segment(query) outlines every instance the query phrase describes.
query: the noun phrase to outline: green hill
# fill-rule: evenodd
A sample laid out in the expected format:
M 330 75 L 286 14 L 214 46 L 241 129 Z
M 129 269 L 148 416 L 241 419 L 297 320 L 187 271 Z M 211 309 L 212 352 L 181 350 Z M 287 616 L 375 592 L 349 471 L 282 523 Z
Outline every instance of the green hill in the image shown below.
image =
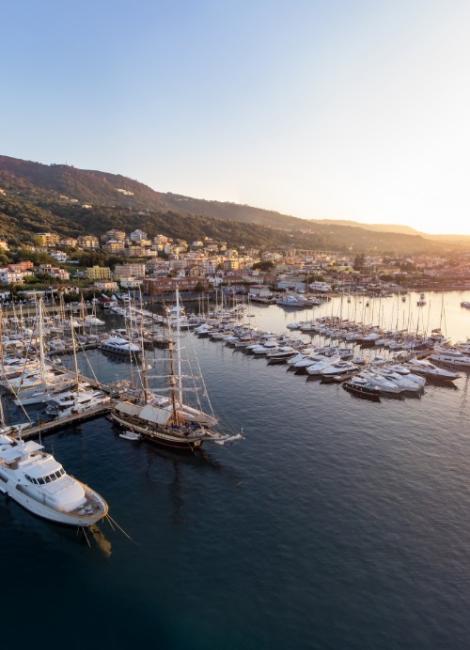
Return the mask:
M 425 239 L 421 234 L 388 232 L 347 223 L 337 223 L 333 221 L 310 221 L 271 211 L 238 204 L 196 199 L 175 194 L 158 192 L 143 184 L 127 177 L 94 170 L 83 170 L 64 165 L 48 165 L 0 155 L 0 233 L 13 241 L 31 240 L 34 233 L 49 230 L 65 235 L 76 235 L 88 232 L 99 235 L 113 226 L 128 230 L 142 228 L 152 236 L 160 232 L 169 236 L 187 239 L 195 239 L 205 235 L 237 244 L 268 248 L 294 247 L 308 249 L 367 251 L 386 251 L 404 254 L 437 251 L 442 245 Z

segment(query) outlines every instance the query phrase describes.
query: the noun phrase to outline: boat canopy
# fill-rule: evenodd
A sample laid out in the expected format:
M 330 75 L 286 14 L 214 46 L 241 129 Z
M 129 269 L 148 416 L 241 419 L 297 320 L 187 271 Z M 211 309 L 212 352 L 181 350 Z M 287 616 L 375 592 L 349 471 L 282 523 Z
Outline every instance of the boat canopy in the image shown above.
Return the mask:
M 141 410 L 139 416 L 141 418 L 159 425 L 164 425 L 168 424 L 172 414 L 170 409 L 163 409 L 152 405 L 147 403 Z
M 168 424 L 172 414 L 170 409 L 163 409 L 153 405 L 149 404 L 143 406 L 129 402 L 119 402 L 116 406 L 116 410 L 123 414 L 139 418 L 154 424 L 164 425 Z

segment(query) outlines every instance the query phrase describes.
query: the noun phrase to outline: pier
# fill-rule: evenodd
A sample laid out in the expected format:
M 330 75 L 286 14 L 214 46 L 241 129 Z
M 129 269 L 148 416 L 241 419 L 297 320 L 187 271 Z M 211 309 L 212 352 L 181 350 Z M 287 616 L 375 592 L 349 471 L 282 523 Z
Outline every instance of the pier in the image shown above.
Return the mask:
M 38 436 L 46 435 L 54 432 L 58 429 L 74 425 L 82 422 L 100 417 L 110 412 L 112 408 L 111 404 L 102 404 L 90 409 L 63 417 L 56 418 L 49 421 L 44 421 L 35 423 L 21 431 L 21 437 L 25 440 Z

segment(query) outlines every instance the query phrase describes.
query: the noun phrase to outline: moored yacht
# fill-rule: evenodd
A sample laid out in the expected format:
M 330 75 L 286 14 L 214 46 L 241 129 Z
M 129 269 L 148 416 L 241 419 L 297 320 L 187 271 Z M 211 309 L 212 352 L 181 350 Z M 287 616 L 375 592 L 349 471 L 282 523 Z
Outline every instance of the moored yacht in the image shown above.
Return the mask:
M 120 336 L 110 336 L 101 343 L 101 349 L 106 352 L 107 352 L 121 356 L 135 355 L 140 353 L 140 347 L 136 344 L 131 342 L 124 338 Z
M 57 415 L 57 417 L 66 417 L 75 413 L 82 413 L 92 410 L 101 405 L 110 404 L 110 398 L 107 394 L 100 390 L 94 390 L 87 386 L 80 386 L 78 390 L 68 391 L 52 396 L 49 405 L 46 410 L 47 413 Z
M 59 523 L 81 527 L 90 527 L 106 516 L 108 512 L 108 504 L 98 493 L 68 474 L 52 455 L 44 451 L 43 446 L 33 441 L 17 440 L 5 434 L 0 434 L 0 492 L 9 496 L 26 509 L 43 518 Z
M 232 440 L 240 438 L 241 434 L 227 435 L 214 430 L 218 421 L 215 416 L 185 402 L 180 341 L 181 329 L 181 318 L 174 318 L 173 327 L 176 331 L 174 338 L 170 335 L 168 365 L 168 374 L 164 376 L 169 383 L 166 388 L 169 392 L 169 397 L 163 396 L 148 388 L 144 361 L 141 365 L 142 392 L 135 398 L 130 397 L 115 401 L 110 416 L 111 420 L 126 430 L 139 434 L 147 440 L 163 446 L 184 450 L 194 451 L 202 446 L 204 442 L 212 442 L 222 445 Z M 176 293 L 176 313 L 179 313 L 179 292 L 177 288 Z M 142 350 L 143 361 L 144 351 Z
M 470 355 L 467 355 L 457 350 L 439 350 L 430 356 L 431 361 L 447 366 L 457 368 L 466 369 L 470 369 Z
M 426 360 L 412 359 L 408 365 L 412 372 L 425 377 L 426 379 L 441 382 L 452 382 L 459 378 L 460 375 L 445 369 L 438 367 Z

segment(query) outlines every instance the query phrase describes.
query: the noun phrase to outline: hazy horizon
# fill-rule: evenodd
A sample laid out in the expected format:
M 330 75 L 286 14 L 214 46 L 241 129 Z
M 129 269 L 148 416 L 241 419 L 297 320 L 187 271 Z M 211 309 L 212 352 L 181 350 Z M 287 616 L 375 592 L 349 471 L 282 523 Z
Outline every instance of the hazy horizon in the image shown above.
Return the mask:
M 466 63 L 470 48 L 466 33 L 470 10 L 468 2 L 419 1 L 388 3 L 359 0 L 355 3 L 259 0 L 247 5 L 204 0 L 199 4 L 120 0 L 66 7 L 57 0 L 40 3 L 22 0 L 4 7 L 0 70 L 8 96 L 2 106 L 2 148 L 4 155 L 124 174 L 157 189 L 202 198 L 247 204 L 304 218 L 352 220 L 367 224 L 406 225 L 430 234 L 470 234 L 470 196 L 467 173 L 470 145 L 470 72 Z

